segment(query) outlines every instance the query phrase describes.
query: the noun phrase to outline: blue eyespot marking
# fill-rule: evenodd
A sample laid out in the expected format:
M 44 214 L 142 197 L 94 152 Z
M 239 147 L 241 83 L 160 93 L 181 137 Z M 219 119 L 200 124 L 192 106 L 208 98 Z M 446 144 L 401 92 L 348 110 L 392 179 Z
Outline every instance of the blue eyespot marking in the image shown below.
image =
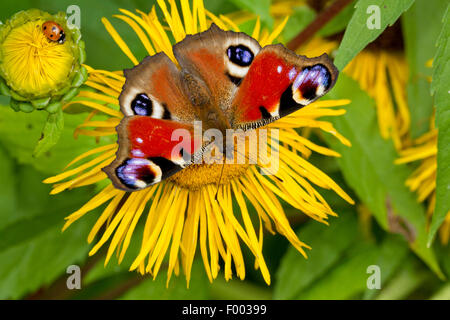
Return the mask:
M 331 75 L 327 68 L 324 65 L 318 64 L 311 67 L 305 67 L 297 76 L 293 84 L 293 89 L 301 91 L 301 96 L 305 99 L 309 100 L 313 100 L 319 96 L 322 96 L 329 87 L 331 83 Z
M 231 62 L 243 67 L 249 66 L 252 62 L 254 58 L 254 55 L 251 50 L 247 47 L 243 45 L 239 45 L 237 46 L 230 46 L 227 50 L 227 55 Z
M 134 114 L 142 116 L 151 116 L 153 111 L 153 104 L 151 100 L 145 93 L 141 93 L 140 95 L 139 93 L 131 103 L 131 108 L 134 113 Z
M 116 172 L 117 176 L 124 185 L 131 189 L 138 189 L 143 188 L 152 183 L 155 179 L 156 175 L 150 164 L 151 163 L 147 159 L 132 158 L 125 160 L 121 166 L 117 167 Z

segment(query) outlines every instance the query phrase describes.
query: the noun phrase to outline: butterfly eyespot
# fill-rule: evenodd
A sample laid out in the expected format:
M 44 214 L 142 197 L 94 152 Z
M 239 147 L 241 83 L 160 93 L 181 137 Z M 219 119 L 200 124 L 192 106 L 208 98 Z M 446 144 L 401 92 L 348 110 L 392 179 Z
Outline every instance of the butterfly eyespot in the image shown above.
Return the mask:
M 139 93 L 131 103 L 131 108 L 134 114 L 142 116 L 151 116 L 153 112 L 153 104 L 151 99 L 145 94 L 143 93 Z
M 242 67 L 246 67 L 250 65 L 254 59 L 254 55 L 252 51 L 247 47 L 243 45 L 239 45 L 237 46 L 230 46 L 227 50 L 227 55 L 230 61 Z
M 329 71 L 325 66 L 321 64 L 317 64 L 312 67 L 310 72 L 312 73 L 316 73 L 317 75 L 315 78 L 318 84 L 323 86 L 326 89 L 328 89 L 330 85 L 331 81 L 331 75 Z
M 331 82 L 331 75 L 329 71 L 323 64 L 318 64 L 313 66 L 304 68 L 297 76 L 294 82 L 292 87 L 293 93 L 293 97 L 296 102 L 303 105 L 307 105 L 317 98 L 325 94 L 326 90 L 328 90 L 330 86 Z
M 157 167 L 150 161 L 146 159 L 138 158 L 129 158 L 116 168 L 116 174 L 122 184 L 126 186 L 127 188 L 135 190 L 144 188 L 153 183 L 158 181 L 161 177 L 161 172 L 158 173 Z

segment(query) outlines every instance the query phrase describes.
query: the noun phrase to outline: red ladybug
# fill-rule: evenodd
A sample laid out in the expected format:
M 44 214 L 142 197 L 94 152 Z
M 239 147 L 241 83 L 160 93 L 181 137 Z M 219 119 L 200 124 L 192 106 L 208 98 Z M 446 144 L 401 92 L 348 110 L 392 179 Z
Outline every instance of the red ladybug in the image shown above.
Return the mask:
M 42 26 L 42 30 L 45 35 L 49 40 L 57 42 L 61 44 L 64 43 L 65 39 L 65 35 L 64 31 L 60 25 L 53 21 L 46 21 Z

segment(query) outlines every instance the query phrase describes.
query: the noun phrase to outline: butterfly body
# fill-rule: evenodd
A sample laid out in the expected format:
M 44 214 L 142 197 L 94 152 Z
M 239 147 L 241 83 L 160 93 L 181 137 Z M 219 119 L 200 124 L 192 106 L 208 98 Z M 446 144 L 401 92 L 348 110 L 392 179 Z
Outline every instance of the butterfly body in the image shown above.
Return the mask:
M 128 191 L 136 191 L 157 183 L 176 173 L 192 163 L 193 159 L 202 153 L 207 144 L 201 140 L 201 135 L 211 129 L 219 130 L 224 138 L 227 129 L 238 129 L 251 130 L 276 120 L 309 104 L 330 90 L 337 78 L 338 71 L 326 55 L 315 58 L 308 58 L 297 55 L 281 45 L 271 45 L 261 48 L 256 40 L 242 33 L 221 30 L 213 24 L 207 31 L 187 37 L 172 48 L 178 66 L 162 52 L 146 58 L 133 69 L 125 70 L 126 81 L 119 98 L 121 109 L 125 116 L 118 127 L 119 147 L 116 159 L 104 169 L 116 187 Z M 188 133 L 191 139 L 184 144 L 173 138 L 182 131 Z M 224 154 L 226 143 L 225 138 L 219 144 Z M 195 123 L 201 123 L 201 132 L 196 132 Z

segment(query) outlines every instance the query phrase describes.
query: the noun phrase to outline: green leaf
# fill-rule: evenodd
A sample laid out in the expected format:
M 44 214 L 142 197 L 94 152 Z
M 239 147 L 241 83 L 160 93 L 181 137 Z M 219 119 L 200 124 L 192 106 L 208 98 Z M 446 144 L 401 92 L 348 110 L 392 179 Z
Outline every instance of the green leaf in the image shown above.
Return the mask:
M 256 24 L 256 20 L 248 20 L 241 23 L 238 26 L 240 31 L 247 34 L 251 36 L 253 32 L 254 28 Z
M 305 259 L 298 251 L 291 247 L 284 256 L 278 269 L 276 275 L 276 280 L 274 290 L 274 299 L 292 299 L 296 297 L 306 288 L 311 285 L 331 268 L 336 263 L 343 253 L 353 242 L 357 235 L 357 230 L 356 215 L 354 211 L 346 211 L 341 213 L 339 218 L 330 220 L 330 226 L 326 226 L 315 221 L 311 221 L 303 228 L 296 233 L 300 239 L 312 247 L 312 251 L 307 252 L 309 259 Z M 316 236 L 320 233 L 320 237 Z
M 44 176 L 29 166 L 20 166 L 10 160 L 5 162 L 5 155 L 3 150 L 0 155 L 1 164 L 10 163 L 0 168 L 1 176 L 9 180 L 2 180 L 2 184 L 9 187 L 2 189 L 10 199 L 2 203 L 2 210 L 0 210 L 0 299 L 18 298 L 51 283 L 63 273 L 69 265 L 81 262 L 86 257 L 89 247 L 86 243 L 87 234 L 92 225 L 92 218 L 84 218 L 75 224 L 65 232 L 61 234 L 61 229 L 64 222 L 63 217 L 78 209 L 91 195 L 90 187 L 55 196 L 49 196 L 50 187 L 41 183 Z
M 49 204 L 49 208 L 42 214 L 42 208 L 39 209 L 40 213 L 30 217 L 26 217 L 6 226 L 2 229 L 0 229 L 0 233 L 2 236 L 0 240 L 0 252 L 4 251 L 32 239 L 57 225 L 60 225 L 64 218 L 66 216 L 74 209 L 81 206 L 84 203 L 80 201 L 80 195 L 86 195 L 85 191 L 76 190 L 71 192 L 70 197 L 68 195 L 56 197 L 60 199 L 53 199 Z M 32 212 L 36 210 L 35 208 L 28 209 Z
M 166 271 L 167 256 L 166 260 L 163 264 L 154 282 L 151 276 L 142 279 L 139 274 L 136 280 L 141 282 L 139 285 L 126 292 L 121 299 L 207 299 L 209 294 L 209 282 L 203 267 L 201 260 L 194 260 L 191 276 L 190 286 L 188 290 L 186 283 L 186 278 L 181 271 L 179 276 L 172 275 L 168 288 L 166 288 Z M 123 261 L 119 265 L 117 255 L 113 255 L 108 265 L 104 266 L 103 258 L 98 262 L 83 280 L 85 290 L 74 298 L 79 299 L 84 299 L 93 298 L 104 295 L 122 285 L 124 281 L 116 281 L 117 278 L 122 279 L 129 280 L 131 274 L 128 269 L 139 253 L 142 245 L 142 233 L 144 229 L 144 223 L 139 223 L 136 228 L 126 253 Z
M 409 252 L 408 248 L 403 240 L 398 237 L 390 235 L 386 238 L 380 248 L 380 253 L 377 259 L 374 264 L 379 266 L 381 271 L 381 284 L 382 290 L 386 285 L 395 275 L 399 268 L 405 264 Z M 364 299 L 371 299 L 379 293 L 378 290 L 369 289 L 367 288 L 364 294 Z
M 82 205 L 90 195 L 92 188 L 72 190 L 70 194 L 60 194 L 53 196 L 48 195 L 52 187 L 41 182 L 46 176 L 38 172 L 29 166 L 23 166 L 19 165 L 6 155 L 2 146 L 0 144 L 0 165 L 1 163 L 0 175 L 3 179 L 2 190 L 1 197 L 7 196 L 2 200 L 2 209 L 0 213 L 0 253 L 29 240 L 63 222 L 63 218 L 73 210 Z
M 79 114 L 75 115 L 64 113 L 64 119 L 65 124 L 58 143 L 50 151 L 44 152 L 40 158 L 33 157 L 33 152 L 36 146 L 36 143 L 41 135 L 42 127 L 46 120 L 47 112 L 41 111 L 36 111 L 30 114 L 26 114 L 19 112 L 15 112 L 8 107 L 4 106 L 0 106 L 0 141 L 7 150 L 9 154 L 18 160 L 21 164 L 30 164 L 40 171 L 50 174 L 54 174 L 58 173 L 74 158 L 82 153 L 99 146 L 92 137 L 81 136 L 77 139 L 74 139 L 73 135 L 75 127 L 84 121 L 86 114 Z M 100 145 L 112 140 L 102 139 Z
M 0 201 L 2 209 L 0 212 L 0 228 L 14 220 L 14 212 L 17 206 L 18 201 L 16 191 L 17 178 L 15 173 L 16 165 L 11 157 L 7 153 L 3 146 L 0 143 L 0 181 L 3 181 L 0 185 Z
M 349 253 L 343 257 L 342 261 L 333 268 L 323 277 L 314 283 L 310 289 L 303 292 L 295 298 L 300 300 L 321 299 L 333 300 L 350 299 L 354 298 L 359 294 L 367 287 L 367 279 L 370 275 L 366 273 L 367 268 L 376 258 L 378 252 L 376 246 L 365 243 L 353 247 Z
M 63 113 L 60 108 L 57 112 L 49 114 L 47 120 L 45 124 L 39 140 L 33 153 L 33 157 L 40 157 L 44 153 L 51 149 L 58 141 L 61 135 L 62 131 L 64 127 L 64 118 Z
M 80 263 L 86 258 L 89 247 L 86 243 L 85 239 L 92 223 L 91 219 L 86 219 L 71 227 L 68 231 L 61 233 L 62 224 L 52 228 L 46 232 L 42 233 L 26 242 L 0 253 L 0 297 L 3 299 L 17 299 L 42 287 L 51 283 L 64 273 L 66 269 L 69 265 Z
M 448 6 L 443 21 L 443 27 L 437 43 L 438 47 L 433 64 L 433 71 L 432 86 L 434 94 L 436 109 L 436 126 L 438 130 L 437 176 L 436 183 L 436 204 L 430 228 L 429 239 L 430 245 L 436 233 L 450 209 L 449 205 L 450 193 L 450 86 L 449 88 L 450 80 L 450 6 Z
M 386 28 L 388 25 L 392 25 L 399 17 L 404 12 L 414 3 L 414 0 L 399 0 L 395 1 L 383 0 L 359 0 L 356 5 L 356 9 L 347 27 L 342 41 L 335 58 L 335 64 L 339 70 L 343 70 L 346 65 L 363 49 L 371 42 L 377 38 Z M 367 23 L 369 18 L 375 13 L 367 13 L 367 11 L 370 6 L 378 6 L 380 14 L 380 28 L 369 29 Z
M 111 256 L 111 259 L 107 265 L 104 264 L 104 256 L 101 260 L 101 262 L 97 263 L 83 280 L 83 284 L 90 285 L 99 282 L 111 277 L 115 277 L 125 273 L 129 273 L 129 268 L 139 254 L 142 244 L 142 236 L 144 229 L 144 223 L 138 223 L 131 239 L 123 260 L 122 260 L 120 264 L 118 258 L 115 254 Z M 164 271 L 159 275 L 163 276 Z
M 407 249 L 403 242 L 388 237 L 380 244 L 376 244 L 359 239 L 358 243 L 353 243 L 351 248 L 342 255 L 339 261 L 334 264 L 322 277 L 313 283 L 311 287 L 301 293 L 295 298 L 300 300 L 311 299 L 350 299 L 360 297 L 363 292 L 368 290 L 367 285 L 368 278 L 373 274 L 367 270 L 369 266 L 378 266 L 380 273 L 380 283 L 382 288 L 390 275 L 392 274 L 392 269 L 398 266 L 399 262 L 406 256 Z M 371 292 L 375 291 L 372 288 Z
M 446 300 L 446 301 L 450 300 L 450 283 L 443 285 L 439 290 L 438 292 L 434 293 L 432 297 L 429 299 L 434 300 Z
M 205 9 L 209 10 L 210 11 L 216 15 L 223 14 L 233 13 L 237 11 L 243 8 L 241 8 L 231 1 L 227 0 L 210 0 L 208 1 L 204 1 Z M 140 0 L 143 1 L 147 1 L 145 0 Z
M 201 300 L 208 299 L 209 283 L 202 263 L 199 259 L 195 259 L 193 265 L 191 275 L 190 287 L 186 288 L 186 281 L 184 276 L 182 273 L 177 277 L 172 275 L 168 288 L 166 288 L 166 277 L 160 272 L 154 281 L 149 277 L 136 287 L 130 290 L 121 297 L 121 299 L 128 300 L 142 300 L 146 299 L 153 300 L 192 300 Z
M 117 299 L 121 292 L 128 290 L 141 281 L 142 281 L 142 277 L 138 274 L 129 272 L 122 272 L 110 276 L 104 277 L 92 283 L 88 284 L 85 283 L 85 278 L 82 279 L 82 290 L 72 290 L 72 294 L 68 298 L 72 300 L 110 300 Z M 85 264 L 94 263 L 96 267 L 98 265 L 102 263 L 90 260 Z M 92 272 L 88 270 L 87 276 Z M 94 257 L 90 259 L 95 259 L 98 257 Z M 85 271 L 84 275 L 86 275 Z
M 272 292 L 268 286 L 265 283 L 257 284 L 251 281 L 252 280 L 243 281 L 239 279 L 225 280 L 222 272 L 210 285 L 210 300 L 270 300 L 272 297 Z M 252 273 L 246 274 L 246 279 L 253 279 Z
M 409 68 L 409 77 L 407 90 L 408 94 L 408 105 L 410 109 L 411 117 L 411 134 L 414 139 L 424 133 L 429 129 L 429 120 L 433 110 L 433 102 L 430 90 L 430 84 L 427 78 L 431 76 L 432 70 L 425 64 L 434 57 L 436 50 L 436 42 L 442 27 L 441 20 L 437 18 L 444 13 L 449 0 L 437 0 L 433 1 L 421 0 L 417 0 L 414 4 L 402 17 L 402 27 L 404 38 L 406 55 L 408 60 Z
M 273 28 L 273 19 L 270 14 L 270 10 L 271 0 L 231 0 L 231 2 L 240 8 L 244 9 L 256 14 L 256 15 L 260 16 L 261 21 L 269 28 Z
M 352 102 L 347 108 L 347 112 L 344 116 L 329 118 L 337 130 L 353 143 L 351 148 L 344 146 L 335 139 L 327 139 L 332 148 L 342 155 L 338 162 L 348 184 L 371 211 L 380 225 L 387 231 L 402 234 L 409 242 L 413 251 L 425 261 L 434 272 L 441 277 L 443 276 L 432 250 L 426 246 L 426 220 L 424 207 L 416 201 L 414 194 L 409 191 L 405 185 L 405 181 L 412 172 L 407 166 L 394 164 L 397 155 L 392 142 L 384 140 L 380 135 L 378 128 L 375 111 L 375 103 L 365 92 L 361 90 L 356 82 L 342 73 L 336 86 L 328 95 L 328 99 L 339 99 L 351 97 Z
M 436 245 L 436 252 L 444 273 L 447 277 L 447 278 L 450 277 L 450 246 L 437 242 Z
M 430 274 L 425 270 L 419 266 L 417 261 L 411 257 L 407 258 L 402 265 L 402 266 L 387 285 L 383 286 L 381 293 L 375 298 L 378 300 L 392 300 L 407 299 L 409 295 L 417 289 L 426 282 L 431 280 Z

